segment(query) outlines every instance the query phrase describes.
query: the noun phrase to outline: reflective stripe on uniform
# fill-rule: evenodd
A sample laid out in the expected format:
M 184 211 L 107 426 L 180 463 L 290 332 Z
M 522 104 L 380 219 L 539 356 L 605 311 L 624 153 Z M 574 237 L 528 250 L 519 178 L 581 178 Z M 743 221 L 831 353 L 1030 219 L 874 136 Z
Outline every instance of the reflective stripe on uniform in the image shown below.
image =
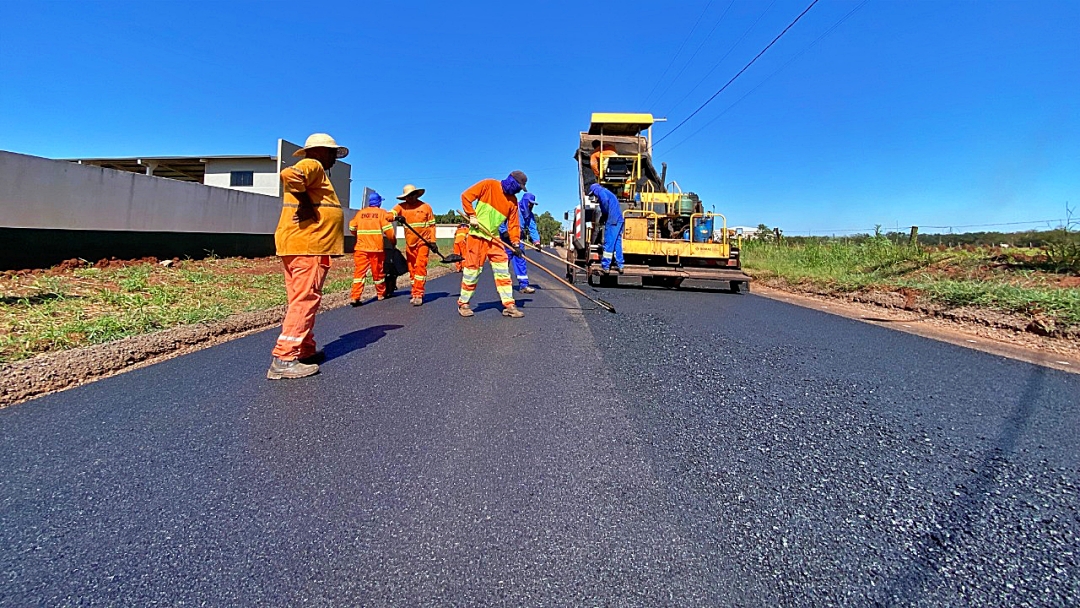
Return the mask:
M 295 342 L 302 342 L 304 338 L 296 336 L 288 336 L 283 334 L 278 336 L 278 341 Z
M 426 275 L 417 275 L 413 277 L 414 282 L 415 281 L 426 281 Z
M 365 279 L 365 278 L 354 278 L 352 282 L 354 283 L 352 284 L 363 283 Z
M 603 257 L 606 259 L 612 259 L 614 256 L 614 252 L 604 252 Z
M 380 279 L 373 282 L 375 283 L 376 285 L 385 283 L 385 279 Z

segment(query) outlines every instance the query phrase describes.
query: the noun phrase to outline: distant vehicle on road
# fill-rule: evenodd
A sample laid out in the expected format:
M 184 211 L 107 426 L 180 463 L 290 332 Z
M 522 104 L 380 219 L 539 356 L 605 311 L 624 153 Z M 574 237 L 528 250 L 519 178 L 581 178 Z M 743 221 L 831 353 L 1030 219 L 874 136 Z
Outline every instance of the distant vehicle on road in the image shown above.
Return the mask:
M 723 214 L 705 211 L 699 197 L 692 192 L 683 192 L 675 181 L 665 184 L 667 167 L 659 175 L 653 165 L 651 130 L 654 120 L 650 113 L 593 113 L 588 131 L 580 133 L 579 146 L 575 153 L 579 176 L 579 203 L 575 210 L 567 255 L 567 280 L 574 281 L 584 278 L 592 285 L 637 284 L 677 288 L 686 280 L 717 282 L 726 285 L 731 292 L 749 291 L 750 277 L 742 271 L 740 259 L 741 236 L 731 234 Z M 619 198 L 625 220 L 622 242 L 625 261 L 621 275 L 602 271 L 600 260 L 603 226 L 600 222 L 600 208 L 588 198 L 589 187 L 597 182 Z M 599 142 L 599 158 L 592 159 L 595 142 Z

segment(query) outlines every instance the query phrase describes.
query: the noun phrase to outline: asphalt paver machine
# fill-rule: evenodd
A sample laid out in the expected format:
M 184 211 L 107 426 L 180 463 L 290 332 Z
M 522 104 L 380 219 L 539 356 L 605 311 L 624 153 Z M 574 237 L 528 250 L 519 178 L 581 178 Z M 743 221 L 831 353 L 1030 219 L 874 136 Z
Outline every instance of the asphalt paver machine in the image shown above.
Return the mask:
M 652 115 L 643 113 L 593 113 L 588 131 L 580 133 L 575 158 L 578 167 L 579 197 L 567 246 L 567 280 L 587 281 L 592 285 L 650 285 L 677 288 L 685 281 L 722 283 L 734 292 L 749 290 L 750 277 L 741 270 L 739 236 L 728 231 L 725 215 L 705 210 L 699 197 L 694 192 L 685 192 L 673 181 L 666 183 L 666 164 L 658 174 L 652 160 Z M 599 183 L 618 197 L 625 219 L 623 239 L 624 265 L 622 274 L 604 272 L 600 266 L 603 238 L 599 206 L 590 200 L 588 192 L 592 183 Z M 596 141 L 601 151 L 593 158 Z

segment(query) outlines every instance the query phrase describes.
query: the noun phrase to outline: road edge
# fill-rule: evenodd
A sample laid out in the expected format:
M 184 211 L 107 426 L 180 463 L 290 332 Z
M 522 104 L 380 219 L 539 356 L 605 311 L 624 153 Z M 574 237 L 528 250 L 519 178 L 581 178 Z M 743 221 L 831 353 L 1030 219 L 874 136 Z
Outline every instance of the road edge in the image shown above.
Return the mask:
M 856 301 L 841 297 L 812 293 L 799 293 L 754 281 L 754 294 L 787 303 L 906 333 L 1070 373 L 1080 374 L 1080 347 L 1065 339 L 1036 336 L 1010 329 L 960 321 L 917 310 L 905 310 L 870 302 Z

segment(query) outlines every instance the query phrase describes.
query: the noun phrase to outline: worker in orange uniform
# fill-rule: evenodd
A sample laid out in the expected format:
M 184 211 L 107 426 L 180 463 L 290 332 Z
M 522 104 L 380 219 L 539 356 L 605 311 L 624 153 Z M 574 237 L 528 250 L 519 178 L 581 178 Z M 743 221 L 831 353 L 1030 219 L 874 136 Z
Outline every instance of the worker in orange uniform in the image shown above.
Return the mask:
M 460 296 L 458 302 L 458 313 L 464 317 L 474 316 L 474 312 L 469 306 L 469 302 L 474 293 L 484 262 L 490 260 L 498 293 L 504 308 L 502 315 L 518 319 L 525 315 L 517 308 L 513 295 L 507 252 L 502 241 L 496 238 L 500 225 L 506 221 L 510 249 L 513 255 L 523 257 L 524 253 L 520 241 L 520 226 L 516 193 L 526 190 L 527 177 L 522 171 L 513 171 L 505 180 L 485 179 L 466 190 L 461 196 L 462 207 L 471 227 L 466 242 L 466 250 Z
M 406 228 L 406 255 L 412 286 L 410 303 L 414 306 L 422 305 L 424 296 L 429 255 L 429 248 L 423 241 L 435 242 L 435 219 L 431 206 L 419 199 L 427 191 L 409 184 L 403 187 L 403 194 L 396 197 L 403 202 L 396 205 L 392 211 L 395 216 L 411 226 L 420 236 Z
M 454 242 L 453 253 L 464 258 L 466 251 L 466 241 L 469 229 L 469 223 L 460 223 L 457 228 L 454 235 Z M 459 262 L 455 264 L 455 269 L 457 272 L 461 272 L 463 268 L 463 262 Z
M 327 173 L 337 160 L 348 155 L 348 148 L 338 145 L 329 134 L 317 133 L 308 137 L 303 147 L 292 155 L 303 158 L 293 166 L 284 168 L 280 174 L 283 185 L 283 207 L 275 233 L 276 254 L 282 259 L 287 297 L 287 309 L 281 331 L 272 353 L 273 359 L 267 374 L 268 379 L 302 378 L 317 373 L 324 354 L 317 350 L 313 332 L 315 317 L 322 299 L 322 289 L 333 257 L 344 255 L 344 220 L 343 209 Z
M 350 232 L 357 237 L 354 249 L 354 275 L 349 303 L 354 307 L 360 306 L 364 283 L 370 270 L 378 301 L 386 297 L 386 280 L 384 274 L 384 236 L 392 242 L 397 242 L 393 225 L 394 214 L 381 208 L 383 198 L 376 192 L 372 191 L 369 195 L 366 208 L 357 212 L 349 225 Z
M 606 158 L 617 155 L 615 148 L 610 145 L 604 145 L 601 149 L 601 144 L 600 140 L 593 140 L 591 143 L 593 152 L 590 156 L 590 165 L 598 182 L 602 176 L 601 169 L 606 170 L 607 163 Z

